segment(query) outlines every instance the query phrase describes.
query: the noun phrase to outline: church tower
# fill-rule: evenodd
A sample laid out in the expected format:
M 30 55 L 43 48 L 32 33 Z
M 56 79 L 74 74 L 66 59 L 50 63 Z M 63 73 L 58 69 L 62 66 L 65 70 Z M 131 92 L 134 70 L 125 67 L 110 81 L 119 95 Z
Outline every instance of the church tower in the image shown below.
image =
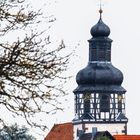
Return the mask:
M 74 140 L 78 140 L 81 133 L 90 133 L 96 129 L 99 131 L 108 131 L 112 134 L 127 134 L 127 124 L 128 120 L 125 114 L 125 93 L 126 91 L 121 85 L 123 81 L 123 73 L 118 69 L 113 66 L 111 60 L 111 46 L 112 40 L 108 37 L 110 33 L 110 28 L 103 22 L 102 17 L 102 11 L 100 8 L 100 18 L 97 24 L 92 27 L 90 32 L 92 37 L 89 41 L 89 60 L 88 65 L 77 73 L 76 80 L 78 87 L 74 90 L 75 102 L 75 118 L 73 119 L 74 133 Z

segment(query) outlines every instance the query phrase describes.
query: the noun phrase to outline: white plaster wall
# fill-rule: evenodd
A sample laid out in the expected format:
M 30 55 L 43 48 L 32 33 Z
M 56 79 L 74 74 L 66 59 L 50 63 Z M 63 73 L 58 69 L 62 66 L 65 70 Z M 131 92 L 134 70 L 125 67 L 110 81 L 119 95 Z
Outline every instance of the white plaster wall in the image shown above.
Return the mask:
M 125 123 L 120 123 L 122 124 L 118 123 L 114 123 L 116 124 L 85 124 L 86 131 L 84 132 L 87 133 L 91 133 L 92 132 L 92 128 L 95 127 L 97 127 L 97 131 L 106 131 L 106 130 L 112 134 L 112 135 L 119 134 L 123 134 L 122 131 L 123 129 L 124 131 Z M 82 130 L 82 124 L 77 124 L 79 125 L 74 125 L 73 129 L 74 127 L 74 140 L 77 140 L 78 139 L 77 134 L 77 129 Z

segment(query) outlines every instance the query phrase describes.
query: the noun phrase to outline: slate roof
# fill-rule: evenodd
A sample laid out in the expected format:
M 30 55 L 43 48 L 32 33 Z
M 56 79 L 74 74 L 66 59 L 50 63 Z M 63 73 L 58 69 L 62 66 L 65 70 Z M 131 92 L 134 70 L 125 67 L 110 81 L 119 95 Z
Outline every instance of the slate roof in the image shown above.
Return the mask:
M 80 140 L 91 140 L 92 136 L 92 134 L 90 133 L 85 133 L 87 134 L 83 134 L 80 138 Z
M 87 133 L 83 134 L 80 138 L 80 140 L 97 140 L 99 138 L 105 136 L 108 138 L 110 139 L 108 140 L 115 140 L 115 138 L 107 131 L 103 131 L 101 132 L 97 132 L 94 138 L 95 139 L 92 139 L 92 133 Z

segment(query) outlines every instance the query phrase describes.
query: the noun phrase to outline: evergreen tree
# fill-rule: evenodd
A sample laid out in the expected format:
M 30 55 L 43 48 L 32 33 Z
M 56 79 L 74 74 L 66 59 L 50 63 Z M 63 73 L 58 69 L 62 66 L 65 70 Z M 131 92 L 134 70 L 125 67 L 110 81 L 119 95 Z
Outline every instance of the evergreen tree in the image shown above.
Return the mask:
M 96 139 L 99 140 L 110 140 L 108 137 L 104 136 L 101 137 Z
M 25 127 L 24 126 L 20 128 L 17 124 L 13 124 L 15 125 L 7 126 L 2 126 L 4 127 L 0 129 L 0 140 L 34 140 L 36 139 L 32 136 L 28 134 L 28 129 Z

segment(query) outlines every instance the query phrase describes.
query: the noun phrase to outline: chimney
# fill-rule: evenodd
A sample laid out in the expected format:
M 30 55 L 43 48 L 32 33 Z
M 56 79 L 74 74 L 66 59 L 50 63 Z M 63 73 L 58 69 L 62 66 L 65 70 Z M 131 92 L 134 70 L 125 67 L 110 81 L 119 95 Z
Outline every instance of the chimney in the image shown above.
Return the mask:
M 92 140 L 93 140 L 93 139 L 95 136 L 97 132 L 97 127 L 93 127 L 92 130 Z

